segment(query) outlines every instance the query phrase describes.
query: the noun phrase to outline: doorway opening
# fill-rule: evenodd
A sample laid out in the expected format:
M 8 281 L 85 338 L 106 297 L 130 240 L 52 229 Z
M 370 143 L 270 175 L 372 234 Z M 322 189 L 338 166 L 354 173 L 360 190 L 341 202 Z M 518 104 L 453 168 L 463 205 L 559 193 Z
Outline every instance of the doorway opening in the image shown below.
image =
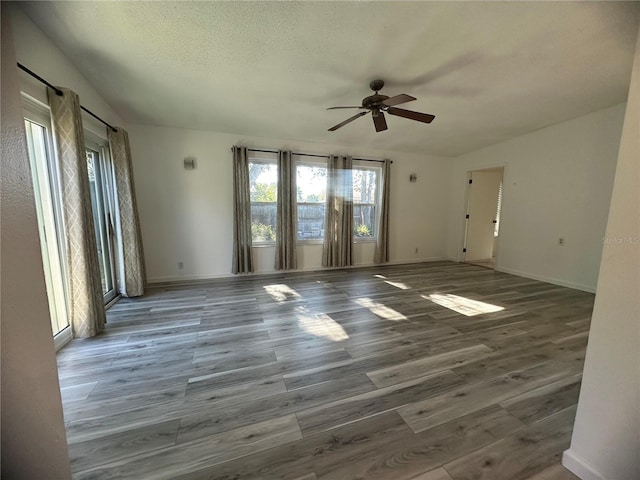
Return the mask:
M 500 217 L 502 205 L 502 195 L 504 172 L 503 166 L 494 168 L 470 171 L 468 175 L 467 196 L 467 206 L 465 218 L 465 234 L 463 252 L 463 262 L 489 268 L 495 269 L 498 253 L 498 243 L 500 227 Z

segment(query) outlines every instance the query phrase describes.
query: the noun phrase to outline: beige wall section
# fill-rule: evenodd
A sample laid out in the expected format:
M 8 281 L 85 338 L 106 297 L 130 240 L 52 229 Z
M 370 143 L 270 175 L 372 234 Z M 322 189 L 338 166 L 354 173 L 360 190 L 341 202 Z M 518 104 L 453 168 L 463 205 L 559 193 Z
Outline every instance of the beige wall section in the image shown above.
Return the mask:
M 624 125 L 602 257 L 582 384 L 571 445 L 562 462 L 584 480 L 606 479 L 611 480 L 638 480 L 640 476 L 640 209 L 640 35 L 637 45 Z
M 392 159 L 390 261 L 397 262 L 442 259 L 445 254 L 446 231 L 441 226 L 446 224 L 448 193 L 451 170 L 451 159 L 394 152 L 369 151 L 330 145 L 241 136 L 214 132 L 138 125 L 130 125 L 129 129 L 148 278 L 150 282 L 197 279 L 231 275 L 232 231 L 232 168 L 230 146 L 235 145 L 273 149 L 291 149 L 298 152 L 329 154 L 351 154 L 358 157 Z M 321 245 L 298 247 L 299 269 L 312 269 L 321 267 Z M 273 271 L 274 247 L 254 247 L 254 256 L 257 272 Z M 373 263 L 373 243 L 365 243 L 354 246 L 354 262 L 360 265 Z M 188 171 L 183 168 L 183 159 L 187 156 L 197 157 L 197 169 Z M 410 173 L 417 173 L 417 183 L 409 183 Z M 183 262 L 184 269 L 178 270 L 178 262 Z
M 497 265 L 498 270 L 591 291 L 595 290 L 617 156 L 624 115 L 625 104 L 595 112 L 455 158 L 451 185 L 448 221 L 448 258 L 460 260 L 464 230 L 464 193 L 468 171 L 504 165 L 503 197 Z M 558 246 L 558 237 L 566 238 L 565 246 Z
M 1 280 L 2 288 L 1 311 L 1 388 L 2 394 L 1 425 L 2 479 L 70 479 L 70 470 L 56 365 L 36 219 L 36 214 L 27 155 L 17 72 L 7 5 L 2 2 L 1 128 L 2 160 L 1 215 Z
M 121 118 L 91 85 L 88 81 L 77 69 L 72 62 L 30 19 L 20 8 L 19 3 L 14 3 L 9 8 L 12 22 L 16 57 L 17 61 L 55 85 L 69 88 L 79 94 L 81 104 L 112 125 L 117 126 L 124 126 Z M 47 104 L 46 89 L 41 83 L 22 71 L 19 71 L 20 85 L 22 91 Z M 83 112 L 83 121 L 84 127 L 106 139 L 106 133 L 104 125 Z

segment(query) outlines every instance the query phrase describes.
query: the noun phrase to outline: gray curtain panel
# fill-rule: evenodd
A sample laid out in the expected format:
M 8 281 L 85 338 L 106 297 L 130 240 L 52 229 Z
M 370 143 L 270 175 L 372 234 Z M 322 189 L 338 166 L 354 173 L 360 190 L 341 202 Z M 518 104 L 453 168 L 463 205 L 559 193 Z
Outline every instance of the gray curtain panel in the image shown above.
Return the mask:
M 385 263 L 389 261 L 389 214 L 390 192 L 390 179 L 391 161 L 385 158 L 382 170 L 382 180 L 381 205 L 378 224 L 379 226 L 376 239 L 376 247 L 374 255 L 374 263 Z
M 90 189 L 79 98 L 73 91 L 64 88 L 60 88 L 64 95 L 59 96 L 49 87 L 48 94 L 60 170 L 65 232 L 67 240 L 67 267 L 69 284 L 71 324 L 74 337 L 91 337 L 102 331 L 106 322 L 91 202 Z
M 116 132 L 109 129 L 108 136 L 111 154 L 114 167 L 120 226 L 121 250 L 123 270 L 121 274 L 120 293 L 127 297 L 135 297 L 144 295 L 144 287 L 146 282 L 142 239 L 136 202 L 133 172 L 128 134 L 124 129 L 118 128 Z
M 251 215 L 249 170 L 247 152 L 247 148 L 234 146 L 232 149 L 233 153 L 233 184 L 234 206 L 233 252 L 232 265 L 232 273 L 253 273 L 252 250 Z
M 352 157 L 330 156 L 328 161 L 327 182 L 327 191 L 324 240 L 323 244 L 322 265 L 326 267 L 342 267 L 352 265 L 353 223 L 352 166 Z
M 297 255 L 296 251 L 297 231 L 296 227 L 297 219 L 297 211 L 296 206 L 297 197 L 295 167 L 292 160 L 292 155 L 290 151 L 279 151 L 278 157 L 277 213 L 276 236 L 275 269 L 280 270 L 297 269 Z

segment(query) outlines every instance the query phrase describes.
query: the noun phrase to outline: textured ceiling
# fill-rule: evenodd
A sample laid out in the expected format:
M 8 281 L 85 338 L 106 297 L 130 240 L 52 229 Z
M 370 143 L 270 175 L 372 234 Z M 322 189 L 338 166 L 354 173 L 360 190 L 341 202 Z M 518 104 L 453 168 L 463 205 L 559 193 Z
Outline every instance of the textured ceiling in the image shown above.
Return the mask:
M 454 156 L 599 109 L 625 101 L 640 13 L 639 2 L 102 2 L 53 2 L 24 2 L 23 9 L 68 56 L 119 114 L 128 122 L 219 131 L 247 135 Z M 377 134 L 368 115 L 333 133 L 326 129 L 356 112 L 351 110 L 325 110 L 331 105 L 356 105 L 371 92 L 367 84 L 377 77 L 387 82 L 381 93 L 391 96 L 404 92 L 419 99 L 403 107 L 437 115 L 431 126 L 387 115 L 389 130 Z

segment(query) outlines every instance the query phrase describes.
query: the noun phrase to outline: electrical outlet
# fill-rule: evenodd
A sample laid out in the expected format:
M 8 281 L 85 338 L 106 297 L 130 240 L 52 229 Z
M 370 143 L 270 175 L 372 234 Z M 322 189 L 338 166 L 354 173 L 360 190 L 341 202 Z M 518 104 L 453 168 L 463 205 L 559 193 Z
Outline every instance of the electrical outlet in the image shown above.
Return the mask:
M 419 249 L 417 246 L 415 249 L 415 252 L 413 253 L 418 254 L 419 253 Z
M 182 270 L 184 266 L 183 262 L 178 262 L 178 264 L 177 265 L 179 270 Z
M 563 246 L 565 245 L 565 238 L 563 237 L 559 237 L 558 240 L 558 245 Z

